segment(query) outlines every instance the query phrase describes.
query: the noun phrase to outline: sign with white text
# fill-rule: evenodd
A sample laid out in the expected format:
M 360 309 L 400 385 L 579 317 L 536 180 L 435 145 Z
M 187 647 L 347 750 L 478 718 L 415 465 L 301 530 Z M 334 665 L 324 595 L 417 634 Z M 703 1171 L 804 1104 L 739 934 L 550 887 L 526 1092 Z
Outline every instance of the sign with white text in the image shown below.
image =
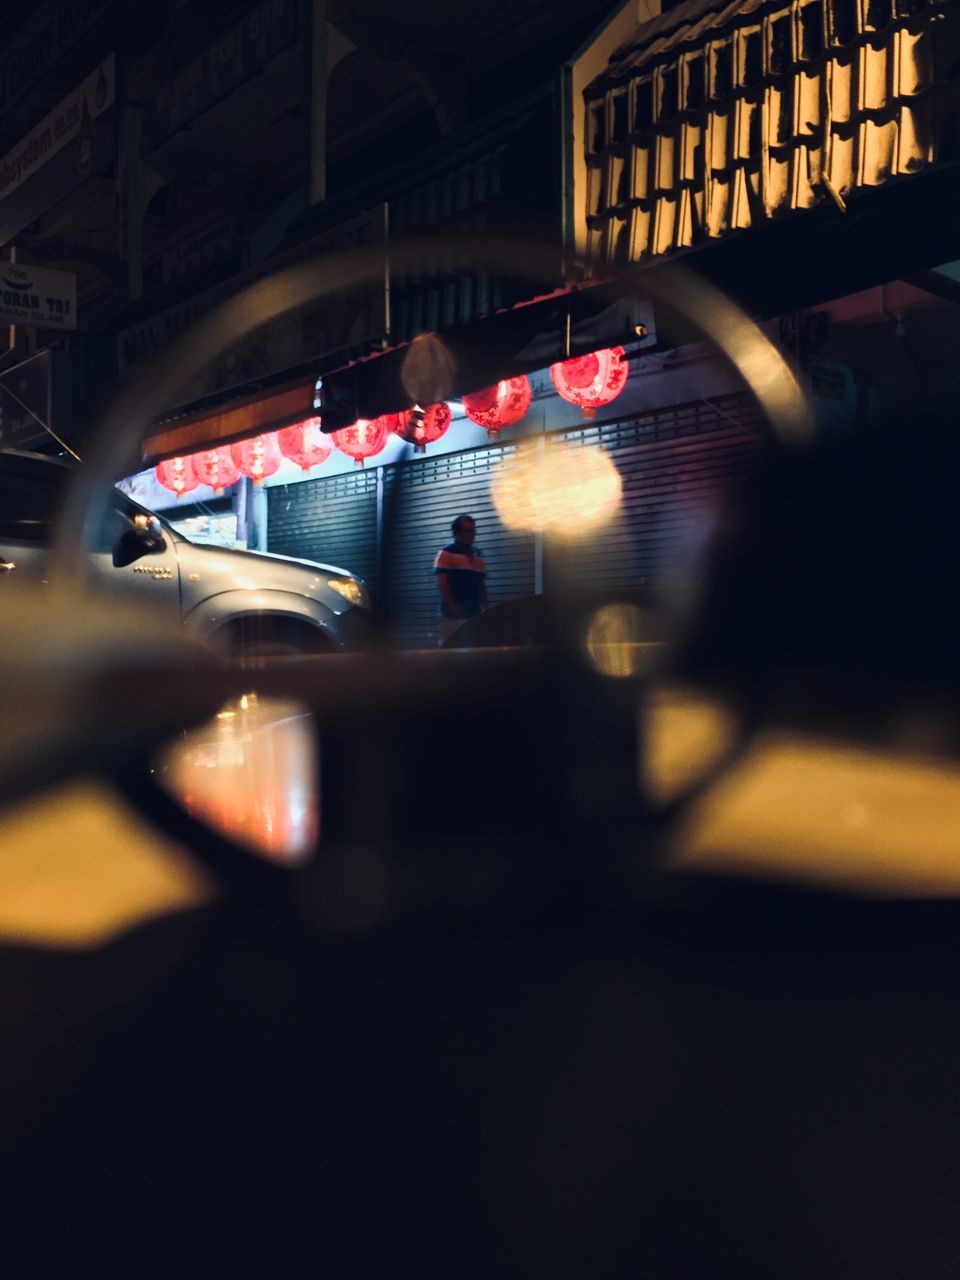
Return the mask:
M 71 330 L 76 328 L 76 279 L 73 274 L 46 268 L 24 266 L 20 264 L 0 263 L 0 324 L 21 324 L 53 329 Z
M 238 237 L 235 217 L 231 212 L 213 221 L 208 220 L 192 228 L 175 240 L 162 247 L 144 260 L 144 283 L 148 290 L 194 274 L 226 258 L 238 248 Z
M 112 54 L 0 160 L 0 245 L 5 243 L 115 157 L 116 148 L 115 85 L 115 60 Z

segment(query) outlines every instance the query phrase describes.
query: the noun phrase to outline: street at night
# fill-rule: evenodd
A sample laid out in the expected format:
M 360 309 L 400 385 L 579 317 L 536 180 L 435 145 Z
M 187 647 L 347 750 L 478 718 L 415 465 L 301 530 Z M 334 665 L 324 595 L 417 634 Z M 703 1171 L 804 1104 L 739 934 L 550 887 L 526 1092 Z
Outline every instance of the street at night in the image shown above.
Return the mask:
M 941 1280 L 959 1271 L 960 719 L 956 648 L 960 552 L 960 3 L 933 0 L 5 0 L 0 9 L 0 1164 L 4 1271 L 12 1277 L 342 1276 Z

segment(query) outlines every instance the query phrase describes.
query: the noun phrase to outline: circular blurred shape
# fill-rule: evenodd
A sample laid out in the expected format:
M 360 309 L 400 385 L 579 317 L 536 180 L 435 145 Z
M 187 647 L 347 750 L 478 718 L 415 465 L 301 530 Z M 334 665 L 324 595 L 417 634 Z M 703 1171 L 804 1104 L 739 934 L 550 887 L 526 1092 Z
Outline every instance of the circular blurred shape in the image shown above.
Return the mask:
M 420 405 L 431 405 L 447 400 L 453 392 L 456 372 L 455 360 L 445 343 L 435 334 L 417 336 L 410 345 L 404 358 L 401 373 L 401 380 L 404 390 L 414 403 Z
M 521 449 L 515 459 L 498 473 L 493 486 L 494 503 L 503 522 L 511 529 L 546 534 L 556 538 L 573 540 L 590 535 L 609 523 L 621 506 L 622 480 L 611 458 L 598 447 L 582 447 L 575 449 L 548 441 Z
M 595 611 L 589 620 L 585 641 L 585 649 L 592 665 L 600 674 L 614 678 L 630 678 L 641 674 L 649 665 L 650 648 L 644 643 L 647 630 L 643 613 L 637 606 L 618 603 L 605 606 Z

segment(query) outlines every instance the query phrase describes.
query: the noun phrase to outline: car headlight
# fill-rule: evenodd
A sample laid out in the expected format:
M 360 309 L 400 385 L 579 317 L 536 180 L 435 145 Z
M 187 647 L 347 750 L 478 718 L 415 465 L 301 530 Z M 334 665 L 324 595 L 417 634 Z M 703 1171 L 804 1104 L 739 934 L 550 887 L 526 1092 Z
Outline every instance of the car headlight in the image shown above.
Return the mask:
M 371 603 L 369 594 L 360 582 L 351 578 L 334 578 L 327 581 L 327 585 L 350 603 L 361 608 L 371 608 Z

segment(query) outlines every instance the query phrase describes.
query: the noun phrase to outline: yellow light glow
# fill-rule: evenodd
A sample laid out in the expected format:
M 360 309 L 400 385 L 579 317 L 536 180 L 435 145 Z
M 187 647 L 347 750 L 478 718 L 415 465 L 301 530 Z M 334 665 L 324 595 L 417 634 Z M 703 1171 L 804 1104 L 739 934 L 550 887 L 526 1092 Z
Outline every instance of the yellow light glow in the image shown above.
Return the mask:
M 110 785 L 89 783 L 68 786 L 5 809 L 0 864 L 0 939 L 38 945 L 65 947 L 94 947 L 150 918 L 199 906 L 216 899 L 218 889 L 184 850 L 133 811 Z
M 619 509 L 622 495 L 622 481 L 611 458 L 597 447 L 572 447 L 547 442 L 521 449 L 514 461 L 504 466 L 494 482 L 493 497 L 499 516 L 509 528 L 546 534 L 558 538 L 577 539 L 597 531 L 610 521 Z
M 615 604 L 598 609 L 591 617 L 586 634 L 585 647 L 591 663 L 601 674 L 615 678 L 629 678 L 639 674 L 648 667 L 651 651 L 657 647 L 644 643 L 645 633 L 643 612 L 635 606 L 627 604 Z
M 366 592 L 359 582 L 348 578 L 337 578 L 328 580 L 327 585 L 348 602 L 359 607 L 369 607 L 369 598 Z
M 960 771 L 952 761 L 921 758 L 897 751 L 847 747 L 799 734 L 771 731 L 757 739 L 752 750 L 694 806 L 673 848 L 672 865 L 717 874 L 736 874 L 823 886 L 871 895 L 956 896 L 960 891 L 960 859 L 956 835 L 960 825 Z
M 717 764 L 733 745 L 737 735 L 737 724 L 734 714 L 726 704 L 690 688 L 661 682 L 646 691 L 641 712 L 643 750 L 641 754 L 641 783 L 645 792 L 658 802 L 669 802 L 686 790 Z

